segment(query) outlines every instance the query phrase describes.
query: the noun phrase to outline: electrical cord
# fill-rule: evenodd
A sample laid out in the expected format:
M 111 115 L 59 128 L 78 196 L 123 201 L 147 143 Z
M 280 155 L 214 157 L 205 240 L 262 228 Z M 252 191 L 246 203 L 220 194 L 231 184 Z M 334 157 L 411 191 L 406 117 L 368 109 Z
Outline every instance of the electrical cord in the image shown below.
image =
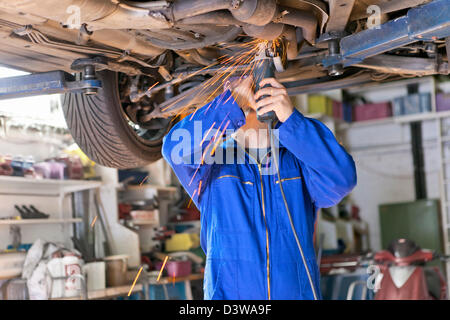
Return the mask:
M 275 147 L 275 136 L 273 132 L 272 123 L 273 125 L 273 120 L 271 119 L 266 121 L 268 125 L 269 135 L 270 137 L 271 149 L 278 177 L 279 185 L 285 207 L 288 214 L 290 225 L 294 235 L 304 266 L 306 270 L 309 282 L 314 298 L 314 300 L 318 300 L 317 294 L 313 283 L 310 271 L 305 258 L 303 250 L 295 229 L 292 218 L 287 201 L 285 195 L 281 180 L 280 172 L 279 167 L 278 155 L 277 151 Z

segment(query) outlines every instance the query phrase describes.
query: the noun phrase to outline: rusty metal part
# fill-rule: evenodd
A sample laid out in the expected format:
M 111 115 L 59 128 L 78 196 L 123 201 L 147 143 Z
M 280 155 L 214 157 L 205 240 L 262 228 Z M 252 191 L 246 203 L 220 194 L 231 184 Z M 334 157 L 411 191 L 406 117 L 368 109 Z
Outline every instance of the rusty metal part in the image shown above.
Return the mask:
M 190 49 L 192 50 L 187 50 L 179 51 L 175 52 L 180 56 L 183 57 L 187 62 L 208 66 L 214 63 L 214 61 L 210 60 L 205 57 L 201 55 L 197 49 Z
M 440 65 L 436 65 L 436 59 L 432 58 L 405 57 L 384 54 L 378 56 L 367 58 L 362 62 L 354 65 L 363 68 L 375 70 L 382 73 L 393 74 L 407 75 L 424 76 L 437 74 L 437 73 L 445 75 L 449 73 L 448 64 L 442 61 Z
M 175 25 L 189 25 L 201 24 L 224 25 L 244 25 L 245 23 L 236 19 L 229 11 L 222 10 L 218 11 L 210 12 L 182 19 L 175 22 Z
M 25 0 L 17 2 L 12 2 L 8 0 L 0 0 L 0 8 L 35 15 L 60 22 L 64 25 L 73 26 L 79 24 L 78 27 L 85 23 L 87 24 L 90 31 L 102 29 L 134 29 L 145 28 L 149 26 L 153 28 L 169 28 L 170 24 L 163 15 L 151 14 L 148 9 L 130 6 L 126 4 L 114 2 L 107 0 L 86 1 L 84 0 L 60 0 L 56 1 L 50 0 L 42 0 L 38 1 L 30 0 Z
M 303 33 L 303 37 L 310 43 L 314 44 L 316 40 L 318 21 L 316 17 L 313 13 L 306 11 L 299 10 L 285 7 L 279 7 L 279 11 L 275 17 L 273 21 L 277 23 L 281 23 L 298 27 L 302 29 Z
M 335 31 L 344 31 L 349 19 L 355 3 L 355 0 L 328 0 L 329 6 L 329 18 L 326 27 L 326 32 Z
M 297 37 L 295 28 L 292 26 L 288 26 L 286 25 L 282 34 L 286 41 L 286 49 L 287 59 L 290 60 L 297 58 L 299 50 L 298 49 Z
M 230 8 L 231 13 L 237 20 L 258 26 L 262 26 L 270 23 L 275 15 L 277 8 L 277 3 L 273 0 L 246 0 L 241 2 L 241 4 L 236 8 Z
M 219 27 L 213 26 L 208 26 L 202 25 L 203 28 L 208 28 L 210 33 L 214 29 L 214 34 L 210 34 L 206 37 L 202 39 L 201 37 L 193 41 L 194 40 L 187 41 L 184 39 L 173 39 L 172 41 L 168 41 L 161 38 L 160 33 L 152 31 L 148 30 L 139 30 L 137 34 L 143 35 L 148 42 L 155 46 L 162 48 L 174 50 L 185 50 L 205 47 L 206 46 L 212 45 L 218 42 L 224 42 L 232 40 L 236 38 L 242 31 L 240 27 L 230 26 Z M 198 28 L 200 26 L 191 26 L 192 29 Z
M 230 0 L 210 0 L 206 1 L 202 0 L 188 0 L 190 1 L 182 0 L 178 0 L 173 3 L 171 8 L 172 12 L 171 12 L 174 21 L 178 21 L 182 19 L 188 18 L 214 11 L 228 9 L 230 6 Z
M 269 24 L 262 26 L 250 25 L 250 24 L 243 26 L 243 30 L 247 35 L 260 39 L 270 40 L 268 41 L 274 40 L 282 35 L 285 26 L 284 24 L 274 23 L 270 23 Z

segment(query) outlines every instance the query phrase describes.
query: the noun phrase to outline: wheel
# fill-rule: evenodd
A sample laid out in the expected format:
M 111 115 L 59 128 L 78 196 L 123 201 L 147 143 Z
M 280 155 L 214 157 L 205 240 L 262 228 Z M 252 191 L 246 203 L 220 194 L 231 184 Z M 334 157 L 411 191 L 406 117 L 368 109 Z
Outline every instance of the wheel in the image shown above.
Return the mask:
M 160 121 L 168 119 L 155 119 L 164 125 L 154 130 L 147 130 L 140 128 L 131 122 L 124 111 L 119 95 L 118 82 L 118 73 L 106 70 L 95 73 L 97 78 L 102 81 L 102 86 L 95 95 L 86 95 L 82 93 L 67 93 L 62 96 L 62 102 L 65 118 L 69 129 L 76 143 L 90 159 L 103 166 L 123 169 L 140 167 L 155 161 L 161 158 L 162 139 L 170 128 L 170 121 Z

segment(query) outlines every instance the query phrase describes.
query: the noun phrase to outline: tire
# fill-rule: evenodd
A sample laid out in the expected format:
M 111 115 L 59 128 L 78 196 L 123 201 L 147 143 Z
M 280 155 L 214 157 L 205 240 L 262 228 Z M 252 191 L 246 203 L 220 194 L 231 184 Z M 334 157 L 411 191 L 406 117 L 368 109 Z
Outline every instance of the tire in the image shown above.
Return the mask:
M 103 166 L 122 169 L 134 168 L 144 166 L 161 158 L 162 136 L 151 141 L 138 136 L 129 124 L 125 113 L 121 105 L 118 88 L 118 73 L 106 70 L 95 73 L 97 78 L 102 81 L 102 86 L 95 95 L 86 95 L 82 93 L 67 93 L 62 96 L 62 104 L 67 125 L 76 143 L 91 160 Z

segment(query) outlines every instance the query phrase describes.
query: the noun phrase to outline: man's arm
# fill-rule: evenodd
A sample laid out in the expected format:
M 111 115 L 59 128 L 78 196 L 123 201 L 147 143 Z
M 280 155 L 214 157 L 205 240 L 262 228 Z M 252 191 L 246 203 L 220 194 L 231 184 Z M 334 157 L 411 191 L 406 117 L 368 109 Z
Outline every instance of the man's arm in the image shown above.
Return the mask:
M 304 117 L 301 113 L 294 109 L 294 111 L 286 121 L 279 126 L 278 131 L 280 143 L 284 146 L 299 159 L 302 165 L 305 182 L 316 207 L 330 207 L 338 203 L 353 189 L 356 184 L 356 171 L 353 159 L 337 141 L 331 131 L 323 124 L 317 120 Z
M 255 95 L 255 100 L 264 95 L 270 96 L 257 102 L 258 113 L 263 114 L 269 111 L 274 111 L 281 123 L 278 129 L 278 137 L 282 145 L 286 147 L 302 164 L 305 181 L 315 206 L 319 207 L 330 207 L 336 204 L 353 189 L 356 184 L 356 169 L 353 159 L 337 141 L 331 131 L 323 124 L 317 120 L 307 118 L 294 108 L 287 94 L 286 88 L 273 78 L 267 78 L 260 83 L 261 88 L 268 83 L 272 86 L 261 89 Z
M 166 136 L 163 141 L 162 154 L 166 161 L 170 164 L 181 183 L 198 207 L 199 195 L 207 183 L 212 166 L 204 161 L 202 162 L 214 148 L 226 130 L 235 130 L 245 124 L 245 117 L 243 112 L 234 99 L 230 91 L 226 91 L 212 101 L 177 123 Z

